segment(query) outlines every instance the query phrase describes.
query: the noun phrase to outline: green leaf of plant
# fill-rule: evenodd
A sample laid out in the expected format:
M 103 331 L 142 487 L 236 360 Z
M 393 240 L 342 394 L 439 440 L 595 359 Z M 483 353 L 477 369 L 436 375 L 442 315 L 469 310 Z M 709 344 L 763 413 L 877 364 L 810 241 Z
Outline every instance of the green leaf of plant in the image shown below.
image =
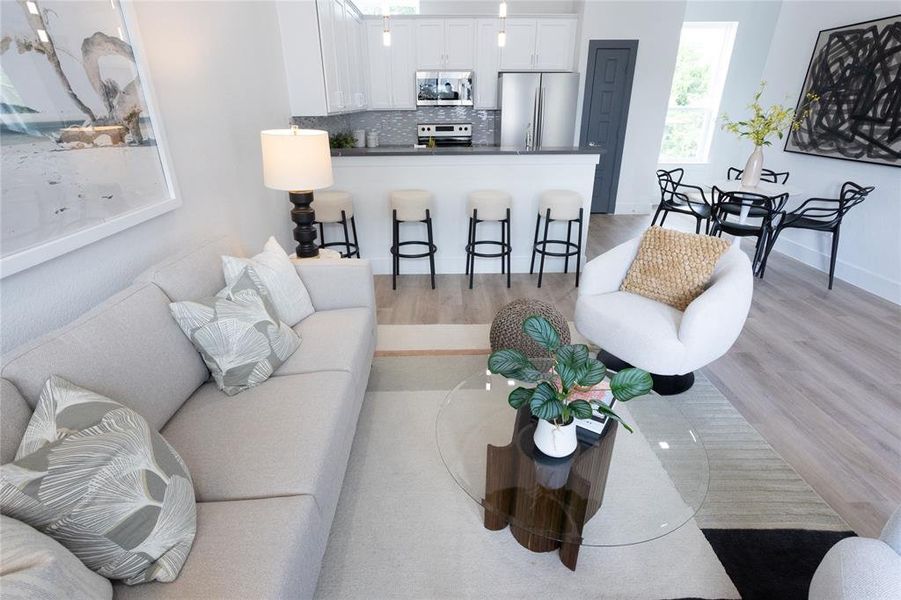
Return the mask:
M 532 414 L 541 419 L 550 421 L 562 416 L 562 403 L 558 400 L 556 392 L 552 386 L 546 382 L 541 382 L 534 390 L 530 403 L 530 407 Z
M 545 318 L 538 315 L 533 315 L 524 320 L 523 326 L 523 331 L 537 343 L 550 352 L 555 352 L 559 345 L 559 334 L 550 323 Z
M 592 407 L 586 400 L 577 400 L 569 403 L 569 408 L 572 412 L 575 418 L 584 419 L 590 418 L 592 414 Z
M 589 359 L 589 352 L 587 346 L 580 344 L 564 345 L 557 349 L 556 356 L 558 365 L 564 364 L 574 369 L 578 369 Z
M 653 381 L 649 373 L 643 370 L 635 368 L 627 368 L 619 371 L 612 378 L 610 384 L 613 395 L 617 400 L 624 402 L 636 397 L 647 394 L 651 389 L 653 385 Z
M 602 403 L 595 406 L 599 412 L 616 421 L 623 425 L 623 427 L 629 431 L 630 433 L 634 433 L 634 431 L 622 418 L 606 405 Z
M 535 383 L 545 378 L 546 374 L 532 367 L 528 367 L 520 370 L 513 378 L 526 383 Z
M 560 377 L 562 386 L 564 391 L 570 390 L 578 378 L 579 372 L 575 369 L 567 364 L 561 364 L 563 363 L 557 365 L 556 369 L 557 373 Z
M 533 394 L 533 389 L 517 387 L 509 394 L 508 402 L 513 409 L 518 409 L 528 402 L 531 398 Z
M 488 360 L 488 367 L 491 372 L 502 375 L 509 378 L 516 378 L 520 372 L 529 369 L 536 370 L 529 360 L 519 351 L 511 349 L 504 349 L 495 351 L 491 354 Z
M 590 387 L 599 384 L 606 377 L 606 369 L 605 365 L 596 359 L 590 358 L 580 370 L 577 381 L 578 385 L 585 387 Z

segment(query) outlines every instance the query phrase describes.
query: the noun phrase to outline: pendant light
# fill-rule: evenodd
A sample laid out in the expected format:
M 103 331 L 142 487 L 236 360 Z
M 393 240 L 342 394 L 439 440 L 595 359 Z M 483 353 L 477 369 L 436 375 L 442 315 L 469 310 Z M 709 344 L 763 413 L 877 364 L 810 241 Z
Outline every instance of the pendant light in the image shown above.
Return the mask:
M 498 13 L 500 21 L 500 29 L 497 38 L 497 45 L 501 48 L 505 47 L 506 43 L 506 26 L 505 26 L 507 14 L 507 1 L 501 1 L 499 5 L 499 11 Z

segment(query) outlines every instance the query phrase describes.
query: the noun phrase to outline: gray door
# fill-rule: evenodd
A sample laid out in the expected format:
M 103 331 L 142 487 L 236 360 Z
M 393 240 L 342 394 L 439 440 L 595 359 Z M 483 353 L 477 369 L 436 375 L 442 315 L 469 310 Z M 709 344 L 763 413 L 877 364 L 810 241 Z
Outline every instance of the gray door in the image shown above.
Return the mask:
M 540 96 L 538 146 L 542 148 L 561 147 L 572 147 L 575 129 L 575 110 L 577 103 L 579 79 L 579 73 L 543 73 L 541 77 Z
M 591 209 L 592 213 L 614 213 L 634 70 L 637 54 L 638 40 L 590 40 L 580 137 L 580 146 L 599 146 L 604 150 L 597 165 Z

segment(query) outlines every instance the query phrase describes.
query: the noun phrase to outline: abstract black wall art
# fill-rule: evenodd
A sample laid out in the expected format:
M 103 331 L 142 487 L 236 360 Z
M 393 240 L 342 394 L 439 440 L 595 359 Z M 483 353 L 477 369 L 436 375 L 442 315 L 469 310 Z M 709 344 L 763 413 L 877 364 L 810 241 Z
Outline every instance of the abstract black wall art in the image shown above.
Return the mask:
M 901 167 L 901 14 L 881 19 L 820 31 L 798 102 L 799 111 L 809 92 L 821 98 L 811 105 L 809 114 L 801 121 L 799 128 L 786 138 L 785 151 Z

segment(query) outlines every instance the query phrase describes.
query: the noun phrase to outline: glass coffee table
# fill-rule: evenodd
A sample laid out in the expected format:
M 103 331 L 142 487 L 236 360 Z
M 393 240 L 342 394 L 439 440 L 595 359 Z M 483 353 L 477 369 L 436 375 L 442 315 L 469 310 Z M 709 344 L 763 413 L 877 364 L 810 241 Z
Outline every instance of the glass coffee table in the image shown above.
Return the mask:
M 506 397 L 518 383 L 483 370 L 462 381 L 445 397 L 436 421 L 437 446 L 447 470 L 463 491 L 484 509 L 484 527 L 495 531 L 507 527 L 520 544 L 536 552 L 559 550 L 561 562 L 574 571 L 580 546 L 622 546 L 650 541 L 674 532 L 694 517 L 704 500 L 708 491 L 709 469 L 707 454 L 701 438 L 679 408 L 680 399 L 650 394 L 613 407 L 636 432 L 631 434 L 612 420 L 605 426 L 599 440 L 581 441 L 574 455 L 563 459 L 548 458 L 535 448 L 532 437 L 536 423 L 525 407 L 517 411 L 510 407 Z

